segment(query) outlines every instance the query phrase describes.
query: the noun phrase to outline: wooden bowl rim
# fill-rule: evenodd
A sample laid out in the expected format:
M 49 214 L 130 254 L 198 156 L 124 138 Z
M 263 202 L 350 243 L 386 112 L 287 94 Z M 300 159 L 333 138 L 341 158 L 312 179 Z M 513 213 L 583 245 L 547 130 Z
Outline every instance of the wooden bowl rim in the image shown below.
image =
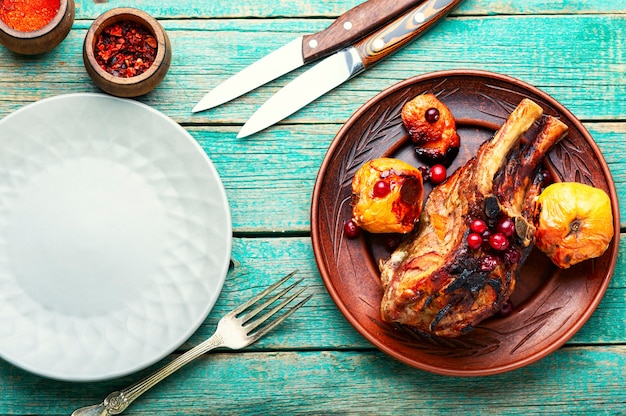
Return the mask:
M 49 23 L 40 29 L 33 31 L 18 31 L 8 26 L 4 21 L 0 19 L 0 30 L 13 38 L 26 41 L 42 37 L 58 28 L 65 17 L 67 11 L 70 3 L 74 3 L 74 0 L 60 0 L 59 9 L 57 13 Z
M 150 78 L 155 75 L 161 66 L 165 59 L 168 47 L 167 42 L 167 36 L 164 29 L 156 19 L 145 12 L 136 8 L 124 7 L 112 9 L 104 13 L 94 20 L 87 33 L 84 44 L 85 56 L 89 65 L 96 75 L 106 82 L 116 85 L 125 86 L 132 86 L 140 83 Z M 126 20 L 134 21 L 141 24 L 155 36 L 158 44 L 157 53 L 154 61 L 150 67 L 143 73 L 132 77 L 125 78 L 112 75 L 102 69 L 96 60 L 94 50 L 95 40 L 102 30 L 110 25 Z

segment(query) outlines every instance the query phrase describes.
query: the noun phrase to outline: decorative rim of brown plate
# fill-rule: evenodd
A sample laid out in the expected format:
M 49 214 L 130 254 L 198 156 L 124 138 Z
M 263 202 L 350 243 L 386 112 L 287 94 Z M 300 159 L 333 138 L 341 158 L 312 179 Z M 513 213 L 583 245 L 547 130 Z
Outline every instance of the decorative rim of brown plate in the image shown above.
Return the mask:
M 539 360 L 561 347 L 585 324 L 599 304 L 610 282 L 618 256 L 620 232 L 618 199 L 611 173 L 596 143 L 580 121 L 558 101 L 534 86 L 506 75 L 480 70 L 446 70 L 419 75 L 398 83 L 376 95 L 356 111 L 341 128 L 331 143 L 320 168 L 313 191 L 311 211 L 311 232 L 315 259 L 327 290 L 340 311 L 356 330 L 381 351 L 412 367 L 438 374 L 456 376 L 486 376 L 518 369 Z M 507 97 L 528 97 L 539 103 L 547 114 L 555 115 L 570 126 L 571 143 L 562 143 L 549 154 L 548 166 L 560 181 L 573 180 L 585 182 L 601 181 L 611 200 L 615 233 L 609 249 L 599 258 L 582 263 L 567 270 L 559 270 L 541 253 L 528 261 L 540 261 L 520 273 L 533 281 L 524 293 L 514 317 L 487 320 L 471 333 L 459 338 L 446 339 L 414 333 L 408 329 L 382 322 L 377 315 L 381 290 L 375 259 L 372 254 L 375 243 L 362 236 L 356 240 L 345 240 L 340 229 L 342 220 L 350 217 L 350 175 L 343 163 L 361 150 L 372 158 L 397 153 L 408 136 L 398 115 L 403 103 L 422 92 L 436 92 L 445 103 L 465 87 L 457 85 L 447 90 L 448 83 L 457 78 L 474 82 L 484 81 L 483 86 Z M 469 125 L 468 131 L 484 129 L 495 131 L 516 104 L 491 97 L 482 91 L 472 91 L 474 101 L 484 103 L 504 113 L 495 116 L 482 108 L 466 107 L 470 116 L 457 118 L 457 126 Z M 353 130 L 362 122 L 374 124 L 378 134 L 373 138 L 367 137 L 356 151 L 350 138 Z M 336 193 L 328 205 L 324 197 L 328 176 L 336 179 Z M 337 273 L 342 254 L 358 276 Z M 587 148 L 595 162 L 588 169 L 580 145 Z M 563 297 L 564 304 L 548 310 L 553 295 Z M 383 109 L 382 103 L 393 100 L 399 94 L 401 103 Z M 383 116 L 397 115 L 389 120 L 377 121 L 376 112 L 382 112 Z M 567 295 L 559 292 L 560 284 L 569 285 Z M 348 286 L 351 293 L 341 287 L 351 282 L 358 279 L 358 285 Z M 515 330 L 509 330 L 509 324 L 523 321 Z M 577 303 L 577 297 L 584 296 L 584 307 Z M 338 171 L 343 171 L 344 177 L 335 178 Z M 477 112 L 485 116 L 485 120 L 475 117 Z M 570 313 L 575 304 L 572 314 L 579 313 L 572 321 Z M 340 150 L 345 158 L 341 161 L 337 155 Z M 371 153 L 379 144 L 382 151 Z M 371 133 L 368 129 L 360 139 Z

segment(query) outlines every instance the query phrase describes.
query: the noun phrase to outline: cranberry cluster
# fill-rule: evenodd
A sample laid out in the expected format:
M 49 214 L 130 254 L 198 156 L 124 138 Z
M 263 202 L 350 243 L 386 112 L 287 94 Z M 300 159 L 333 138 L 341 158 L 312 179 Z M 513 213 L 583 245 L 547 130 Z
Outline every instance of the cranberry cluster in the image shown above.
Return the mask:
M 501 257 L 507 265 L 516 263 L 520 260 L 521 254 L 519 250 L 511 245 L 515 234 L 515 223 L 511 218 L 503 217 L 491 227 L 483 219 L 475 219 L 470 224 L 470 232 L 467 238 L 468 247 L 473 250 L 486 249 L 489 251 L 482 259 L 481 266 L 481 271 L 491 271 L 495 269 Z

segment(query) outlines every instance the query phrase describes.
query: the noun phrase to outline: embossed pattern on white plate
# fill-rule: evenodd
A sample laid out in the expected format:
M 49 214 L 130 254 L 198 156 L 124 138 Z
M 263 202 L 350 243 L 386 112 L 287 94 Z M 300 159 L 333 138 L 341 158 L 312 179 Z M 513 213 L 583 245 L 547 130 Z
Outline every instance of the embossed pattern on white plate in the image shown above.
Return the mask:
M 20 110 L 0 121 L 0 356 L 23 368 L 53 378 L 72 380 L 99 380 L 127 374 L 152 364 L 184 342 L 206 317 L 219 295 L 228 267 L 231 244 L 230 214 L 223 186 L 212 163 L 192 137 L 171 119 L 142 104 L 98 94 L 72 94 L 43 100 Z

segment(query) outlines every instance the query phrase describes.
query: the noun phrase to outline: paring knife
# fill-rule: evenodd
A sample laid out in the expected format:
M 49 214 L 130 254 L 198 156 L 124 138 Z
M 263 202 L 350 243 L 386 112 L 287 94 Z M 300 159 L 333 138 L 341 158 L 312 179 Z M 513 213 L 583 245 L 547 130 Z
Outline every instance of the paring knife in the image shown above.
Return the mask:
M 272 125 L 297 111 L 299 109 L 395 52 L 409 42 L 422 34 L 459 4 L 463 0 L 429 0 L 402 15 L 384 27 L 351 46 L 326 58 L 282 88 L 261 106 L 244 125 L 238 134 L 238 138 L 249 136 Z
M 203 97 L 194 107 L 192 111 L 196 112 L 215 107 L 242 95 L 299 67 L 329 55 L 353 44 L 367 35 L 380 28 L 407 10 L 424 1 L 422 0 L 370 0 L 351 9 L 339 17 L 326 29 L 317 33 L 297 38 L 244 69 L 219 85 Z

